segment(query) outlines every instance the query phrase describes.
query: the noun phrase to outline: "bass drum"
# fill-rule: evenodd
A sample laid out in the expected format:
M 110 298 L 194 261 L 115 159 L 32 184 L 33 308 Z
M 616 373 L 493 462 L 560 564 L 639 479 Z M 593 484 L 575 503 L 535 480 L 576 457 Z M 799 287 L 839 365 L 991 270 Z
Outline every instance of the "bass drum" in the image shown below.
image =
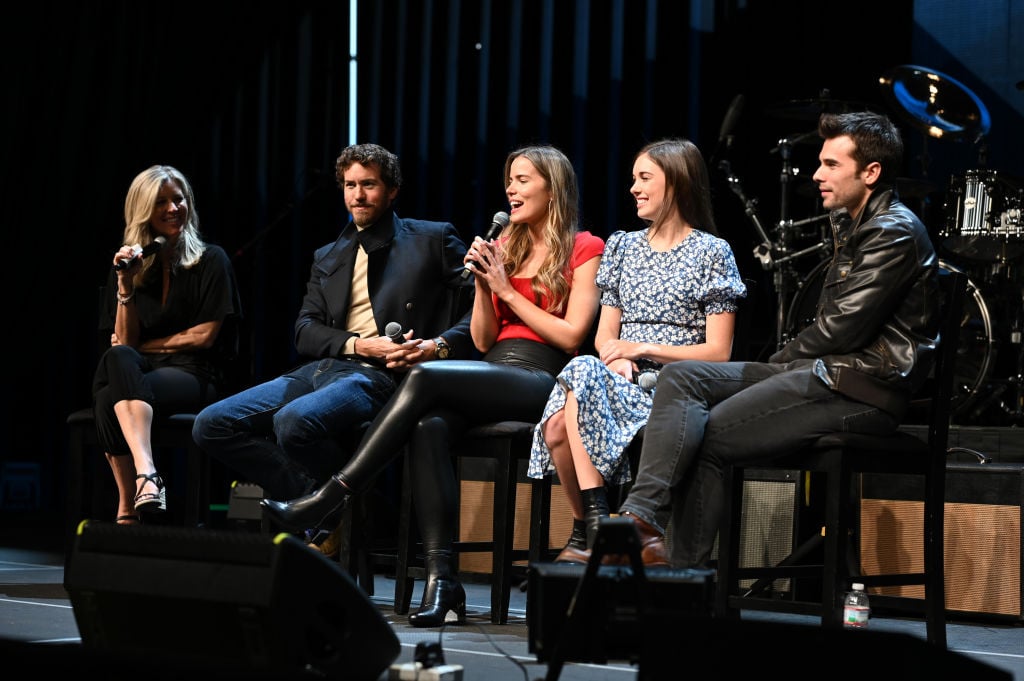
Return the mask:
M 992 370 L 995 351 L 992 320 L 981 291 L 968 276 L 968 295 L 961 324 L 961 332 L 956 364 L 956 390 L 951 406 L 951 413 L 954 418 L 966 414 L 975 403 L 988 383 Z M 791 339 L 815 319 L 817 304 L 829 260 L 825 260 L 816 265 L 799 285 L 786 316 L 787 331 L 786 338 Z M 963 274 L 962 270 L 941 259 L 939 264 L 943 269 Z

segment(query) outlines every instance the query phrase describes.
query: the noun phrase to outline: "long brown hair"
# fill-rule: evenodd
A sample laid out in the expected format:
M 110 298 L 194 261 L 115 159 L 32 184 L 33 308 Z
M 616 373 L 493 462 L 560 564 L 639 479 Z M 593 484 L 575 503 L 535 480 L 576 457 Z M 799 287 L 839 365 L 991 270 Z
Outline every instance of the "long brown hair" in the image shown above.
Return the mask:
M 550 145 L 535 145 L 520 148 L 511 152 L 507 157 L 504 169 L 504 182 L 508 182 L 513 161 L 520 156 L 530 161 L 544 179 L 552 197 L 543 234 L 549 253 L 531 282 L 537 304 L 546 293 L 549 300 L 547 311 L 553 313 L 562 312 L 567 304 L 571 284 L 569 266 L 575 243 L 579 218 L 579 195 L 576 175 L 572 164 L 563 152 Z M 514 223 L 503 249 L 505 271 L 510 277 L 528 258 L 532 245 L 528 229 L 516 229 Z
M 638 152 L 635 158 L 645 154 L 665 173 L 666 198 L 650 226 L 651 233 L 656 233 L 675 208 L 683 220 L 692 227 L 718 236 L 718 231 L 713 216 L 709 176 L 703 156 L 695 144 L 685 138 L 672 138 L 650 143 Z

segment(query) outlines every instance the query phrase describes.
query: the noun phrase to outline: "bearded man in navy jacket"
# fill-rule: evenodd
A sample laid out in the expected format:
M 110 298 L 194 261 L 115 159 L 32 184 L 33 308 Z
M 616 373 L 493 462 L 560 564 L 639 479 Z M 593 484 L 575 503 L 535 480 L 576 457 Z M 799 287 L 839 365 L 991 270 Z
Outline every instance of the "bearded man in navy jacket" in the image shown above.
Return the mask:
M 297 498 L 320 486 L 345 463 L 363 428 L 392 396 L 405 371 L 416 363 L 455 356 L 470 357 L 469 318 L 474 287 L 473 279 L 462 276 L 467 248 L 451 223 L 398 218 L 393 209 L 402 181 L 398 156 L 375 144 L 359 144 L 344 148 L 336 163 L 336 176 L 351 218 L 335 241 L 316 250 L 306 291 L 295 326 L 295 344 L 303 363 L 284 374 L 205 407 L 196 418 L 192 436 L 203 450 L 263 489 L 265 497 L 281 500 Z M 404 335 L 390 338 L 392 322 L 400 326 Z

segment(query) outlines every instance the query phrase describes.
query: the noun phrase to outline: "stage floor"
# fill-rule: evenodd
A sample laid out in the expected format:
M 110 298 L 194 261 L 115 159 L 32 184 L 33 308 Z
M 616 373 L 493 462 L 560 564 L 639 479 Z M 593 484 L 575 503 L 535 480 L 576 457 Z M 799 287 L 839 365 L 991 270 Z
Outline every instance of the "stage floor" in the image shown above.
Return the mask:
M 394 614 L 392 606 L 393 579 L 378 573 L 370 601 L 379 608 L 402 644 L 396 663 L 411 662 L 418 642 L 441 642 L 446 663 L 463 666 L 463 681 L 515 681 L 545 678 L 549 671 L 529 650 L 525 592 L 513 588 L 509 625 L 492 625 L 489 620 L 489 586 L 481 583 L 467 583 L 469 622 L 464 626 L 448 626 L 443 630 L 410 628 L 405 617 Z M 63 536 L 58 523 L 51 534 L 4 528 L 0 537 L 0 641 L 34 651 L 49 645 L 53 651 L 82 645 L 69 597 L 63 586 L 65 556 L 61 546 Z M 1024 681 L 1024 628 L 1020 624 L 988 621 L 951 620 L 948 626 L 949 649 L 955 656 L 985 663 L 1001 678 Z M 587 664 L 568 662 L 557 677 L 569 681 L 629 681 L 640 678 L 638 667 L 627 663 Z M 784 643 L 774 656 L 757 662 L 767 677 L 794 677 L 794 670 L 806 664 L 808 653 L 797 639 Z M 914 619 L 872 617 L 869 630 L 924 640 L 924 622 Z M 802 624 L 810 632 L 817 629 L 816 620 L 805 617 L 744 612 L 744 620 L 777 623 L 780 630 Z M 680 678 L 688 670 L 722 664 L 722 660 L 700 660 L 703 651 L 688 649 L 684 635 L 680 637 L 678 652 Z M 155 673 L 165 661 L 152 659 L 152 669 L 135 668 L 122 672 L 135 678 L 160 678 Z M 20 661 L 8 654 L 2 657 L 11 675 Z M 856 632 L 848 632 L 852 651 L 861 652 Z M 741 639 L 730 643 L 740 657 L 747 645 Z M 889 679 L 877 669 L 888 663 L 878 658 L 874 675 Z M 421 583 L 417 585 L 415 601 L 419 599 Z

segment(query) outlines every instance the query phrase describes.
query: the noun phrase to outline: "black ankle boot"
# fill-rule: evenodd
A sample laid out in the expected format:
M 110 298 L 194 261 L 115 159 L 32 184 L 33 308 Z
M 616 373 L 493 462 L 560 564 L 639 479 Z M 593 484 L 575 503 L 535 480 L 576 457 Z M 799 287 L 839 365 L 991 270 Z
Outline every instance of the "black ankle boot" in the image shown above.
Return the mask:
M 565 546 L 555 559 L 554 562 L 559 563 L 582 564 L 588 563 L 591 553 L 587 546 L 587 521 L 583 519 L 574 519 L 570 538 Z
M 308 495 L 284 502 L 267 499 L 260 501 L 264 514 L 272 523 L 289 531 L 298 532 L 308 529 L 332 529 L 339 524 L 343 512 L 352 493 L 333 475 L 325 484 Z
M 414 627 L 440 627 L 447 621 L 449 613 L 453 613 L 458 624 L 464 624 L 466 617 L 466 598 L 465 591 L 452 567 L 450 551 L 441 553 L 428 553 L 425 560 L 428 578 L 425 586 L 420 609 L 409 615 L 409 624 Z
M 601 519 L 609 517 L 610 513 L 605 486 L 595 488 L 580 490 L 585 513 L 586 533 L 586 544 L 588 549 L 593 550 Z

